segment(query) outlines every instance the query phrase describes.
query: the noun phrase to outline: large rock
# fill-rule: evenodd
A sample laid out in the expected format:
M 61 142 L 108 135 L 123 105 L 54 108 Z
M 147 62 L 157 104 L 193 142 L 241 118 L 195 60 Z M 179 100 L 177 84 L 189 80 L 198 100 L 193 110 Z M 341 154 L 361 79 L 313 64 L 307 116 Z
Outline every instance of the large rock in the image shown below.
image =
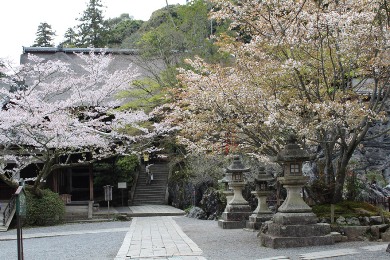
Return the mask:
M 354 217 L 350 218 L 347 218 L 346 221 L 348 225 L 355 226 L 359 226 L 360 224 L 360 222 L 358 218 Z
M 389 226 L 388 224 L 382 224 L 380 225 L 376 225 L 370 226 L 370 231 L 372 236 L 373 237 L 371 238 L 376 240 L 381 238 L 381 233 L 385 232 Z
M 336 223 L 339 225 L 346 225 L 347 224 L 346 219 L 342 216 L 340 216 L 340 217 L 336 219 Z
M 197 207 L 193 207 L 189 212 L 187 216 L 187 217 L 199 219 L 207 219 L 207 215 L 206 214 L 201 208 Z
M 381 237 L 382 241 L 386 242 L 390 242 L 390 229 L 387 230 L 387 231 L 381 234 Z
M 341 229 L 345 235 L 346 236 L 347 236 L 349 241 L 361 241 L 366 240 L 366 237 L 370 228 L 369 226 L 342 226 Z
M 371 216 L 370 218 L 369 216 L 370 224 L 371 225 L 378 225 L 383 223 L 383 218 L 380 216 Z

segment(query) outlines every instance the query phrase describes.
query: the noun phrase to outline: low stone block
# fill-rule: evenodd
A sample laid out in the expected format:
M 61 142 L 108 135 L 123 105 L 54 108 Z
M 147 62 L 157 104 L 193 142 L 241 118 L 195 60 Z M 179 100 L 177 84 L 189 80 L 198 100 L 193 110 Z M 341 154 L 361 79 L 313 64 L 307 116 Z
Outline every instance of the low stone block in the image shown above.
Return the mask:
M 315 214 L 311 212 L 309 213 L 283 213 L 279 212 L 275 214 L 273 218 L 273 222 L 278 224 L 285 225 L 307 225 L 316 224 L 318 220 L 318 219 Z
M 234 221 L 218 220 L 218 226 L 223 229 L 241 229 L 246 227 L 246 221 Z
M 342 242 L 344 241 L 342 240 L 347 240 L 347 237 L 346 237 L 342 235 L 338 232 L 331 232 L 331 235 L 334 239 L 335 243 Z M 343 238 L 344 237 L 346 238 Z
M 388 224 L 383 224 L 381 225 L 376 225 L 370 226 L 370 231 L 373 239 L 379 239 L 381 237 L 381 233 L 385 232 L 389 226 Z
M 280 237 L 312 237 L 323 236 L 327 235 L 331 233 L 331 229 L 329 224 L 323 223 L 314 224 L 310 225 L 282 225 L 275 223 L 271 223 L 269 224 L 268 225 L 268 229 L 267 233 L 273 236 Z
M 381 237 L 382 241 L 386 242 L 390 242 L 390 230 L 387 230 L 387 231 L 381 234 Z
M 275 249 L 280 248 L 302 247 L 311 246 L 330 245 L 334 244 L 334 239 L 330 234 L 325 236 L 305 237 L 277 237 L 266 234 L 261 234 L 260 237 L 260 242 L 262 246 L 270 247 Z
M 228 221 L 244 221 L 248 220 L 251 213 L 252 212 L 223 212 L 221 217 L 222 217 L 223 220 Z
M 386 252 L 390 253 L 390 244 L 389 244 L 386 250 Z
M 367 234 L 367 233 L 370 229 L 370 227 L 368 226 L 345 226 L 341 228 L 341 229 L 348 238 L 349 241 L 363 241 Z

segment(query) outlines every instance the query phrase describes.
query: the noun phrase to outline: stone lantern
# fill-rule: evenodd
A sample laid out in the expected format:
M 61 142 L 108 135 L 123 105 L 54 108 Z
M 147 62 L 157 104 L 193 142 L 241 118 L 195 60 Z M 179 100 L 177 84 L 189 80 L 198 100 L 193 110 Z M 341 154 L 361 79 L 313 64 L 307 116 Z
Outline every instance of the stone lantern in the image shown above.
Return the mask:
M 297 140 L 295 136 L 290 136 L 287 144 L 283 150 L 278 153 L 276 161 L 283 166 L 284 176 L 277 179 L 287 189 L 287 197 L 283 204 L 278 208 L 278 212 L 274 216 L 272 221 L 267 223 L 268 228 L 266 228 L 260 234 L 261 244 L 268 247 L 277 248 L 282 248 L 334 244 L 334 239 L 331 235 L 330 224 L 317 223 L 317 218 L 310 207 L 303 200 L 300 193 L 303 186 L 308 182 L 308 177 L 302 175 L 302 163 L 309 160 L 311 156 L 297 144 Z
M 231 179 L 229 183 L 229 188 L 234 191 L 233 197 L 227 205 L 224 212 L 222 214 L 222 219 L 218 220 L 218 224 L 221 228 L 225 229 L 244 228 L 246 225 L 246 221 L 251 213 L 251 209 L 248 202 L 243 198 L 242 193 L 243 188 L 245 185 L 243 174 L 250 171 L 250 168 L 245 167 L 241 161 L 240 157 L 238 155 L 234 156 L 232 164 L 226 169 L 226 173 L 231 175 Z
M 229 183 L 231 180 L 231 173 L 226 173 L 225 171 L 224 177 L 220 180 L 218 180 L 218 183 L 222 183 L 224 185 L 224 189 L 223 193 L 225 194 L 226 198 L 227 206 L 231 200 L 232 200 L 234 192 L 229 188 Z
M 260 229 L 262 223 L 271 219 L 274 213 L 269 209 L 266 201 L 267 197 L 273 191 L 269 188 L 270 182 L 275 178 L 270 174 L 265 172 L 265 167 L 260 167 L 259 172 L 255 178 L 255 183 L 256 187 L 255 191 L 250 192 L 257 197 L 258 203 L 257 207 L 249 218 L 249 220 L 246 224 L 246 229 L 256 230 Z

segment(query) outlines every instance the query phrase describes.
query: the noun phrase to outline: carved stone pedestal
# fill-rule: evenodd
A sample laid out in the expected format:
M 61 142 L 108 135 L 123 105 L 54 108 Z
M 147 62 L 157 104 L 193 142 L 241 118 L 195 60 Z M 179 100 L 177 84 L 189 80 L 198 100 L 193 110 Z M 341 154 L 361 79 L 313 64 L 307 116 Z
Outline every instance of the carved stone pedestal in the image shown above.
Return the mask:
M 273 212 L 269 209 L 267 204 L 266 201 L 267 195 L 271 193 L 270 191 L 252 191 L 251 193 L 255 195 L 256 196 L 258 201 L 258 205 L 257 207 L 249 217 L 249 219 L 246 224 L 246 228 L 252 230 L 259 230 L 262 224 L 263 223 L 270 220 L 273 216 Z
M 313 246 L 334 244 L 334 239 L 331 235 L 330 224 L 317 224 L 317 218 L 310 207 L 304 202 L 300 195 L 300 191 L 302 187 L 307 181 L 307 176 L 289 176 L 280 178 L 279 180 L 287 190 L 287 198 L 278 210 L 272 220 L 266 223 L 266 227 L 260 232 L 260 243 L 264 246 L 274 248 L 283 248 L 309 246 Z
M 233 188 L 234 195 L 231 201 L 227 205 L 224 212 L 222 214 L 222 218 L 218 222 L 219 227 L 226 229 L 234 229 L 245 228 L 247 219 L 252 212 L 248 202 L 243 198 L 242 194 L 242 190 L 245 184 L 244 182 L 231 182 L 229 185 L 232 190 Z

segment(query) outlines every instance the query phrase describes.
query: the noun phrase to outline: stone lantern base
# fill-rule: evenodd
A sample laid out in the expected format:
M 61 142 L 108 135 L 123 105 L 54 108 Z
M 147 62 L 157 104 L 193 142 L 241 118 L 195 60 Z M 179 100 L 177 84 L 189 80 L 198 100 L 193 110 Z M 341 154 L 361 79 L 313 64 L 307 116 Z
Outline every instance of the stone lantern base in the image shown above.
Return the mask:
M 261 225 L 267 221 L 271 220 L 274 214 L 273 213 L 268 207 L 266 200 L 267 196 L 272 192 L 268 191 L 252 191 L 251 193 L 255 195 L 256 196 L 258 201 L 258 205 L 254 212 L 249 216 L 249 219 L 246 224 L 246 229 L 252 230 L 252 231 L 260 229 Z
M 246 226 L 246 222 L 251 214 L 252 214 L 251 207 L 248 205 L 231 205 L 231 204 L 226 207 L 225 212 L 222 213 L 222 217 L 223 218 L 218 221 L 218 226 L 224 229 L 236 229 L 245 228 Z
M 302 176 L 300 177 L 280 178 L 281 182 L 287 190 L 288 194 L 285 202 L 281 206 L 271 221 L 267 221 L 260 234 L 260 243 L 264 246 L 274 248 L 284 248 L 310 246 L 327 245 L 334 244 L 334 237 L 331 236 L 331 229 L 329 224 L 317 223 L 317 218 L 310 207 L 303 201 L 299 194 L 301 188 L 307 177 Z
M 251 214 L 253 215 L 249 216 L 249 220 L 246 223 L 246 229 L 248 229 L 251 231 L 260 230 L 262 224 L 268 221 L 272 218 L 272 214 L 260 216 L 256 214 Z
M 260 234 L 260 242 L 262 246 L 264 246 L 276 249 L 279 248 L 302 247 L 306 246 L 310 246 L 329 245 L 334 244 L 334 237 L 332 237 L 330 233 L 331 231 L 329 224 L 322 224 L 322 223 L 306 225 L 285 225 L 274 223 L 270 221 L 266 223 L 265 232 Z

